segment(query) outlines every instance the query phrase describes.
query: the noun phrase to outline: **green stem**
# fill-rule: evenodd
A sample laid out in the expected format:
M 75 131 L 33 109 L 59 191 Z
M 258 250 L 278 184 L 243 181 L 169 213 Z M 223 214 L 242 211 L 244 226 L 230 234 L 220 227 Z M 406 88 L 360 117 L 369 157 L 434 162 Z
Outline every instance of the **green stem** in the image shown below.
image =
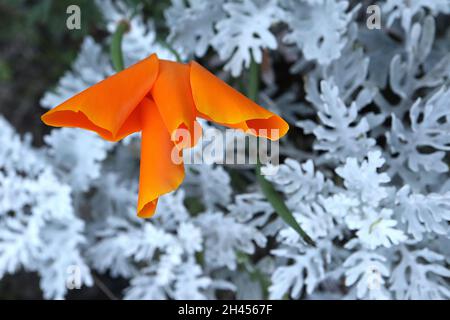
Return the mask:
M 110 53 L 113 66 L 116 72 L 120 72 L 120 71 L 124 70 L 124 62 L 122 48 L 122 40 L 124 35 L 129 29 L 129 24 L 125 21 L 121 21 L 118 25 L 114 34 L 111 41 Z
M 311 246 L 315 246 L 315 243 L 309 236 L 300 226 L 286 205 L 281 196 L 274 187 L 261 173 L 261 164 L 259 158 L 259 147 L 257 151 L 256 178 L 264 195 L 278 215 L 301 236 L 304 241 Z M 252 60 L 249 70 L 250 74 L 248 90 L 248 97 L 255 101 L 257 100 L 259 87 L 259 67 L 257 63 Z M 259 140 L 257 145 L 259 146 Z
M 251 100 L 256 101 L 257 101 L 258 97 L 259 87 L 259 65 L 252 59 L 249 70 L 249 79 L 247 95 Z

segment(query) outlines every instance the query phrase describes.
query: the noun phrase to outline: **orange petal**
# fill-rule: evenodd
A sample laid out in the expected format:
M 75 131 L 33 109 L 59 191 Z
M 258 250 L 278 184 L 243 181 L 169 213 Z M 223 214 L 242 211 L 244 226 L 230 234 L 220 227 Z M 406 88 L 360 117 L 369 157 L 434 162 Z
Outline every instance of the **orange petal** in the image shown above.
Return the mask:
M 160 60 L 159 71 L 158 77 L 152 89 L 151 93 L 163 120 L 177 146 L 184 148 L 194 146 L 198 138 L 195 134 L 195 125 L 196 112 L 194 103 L 192 98 L 190 82 L 190 69 L 189 65 L 174 62 L 165 60 Z M 175 137 L 177 129 L 186 129 L 190 135 L 190 142 L 184 141 L 182 142 L 176 141 Z
M 138 205 L 138 216 L 145 218 L 151 217 L 155 211 L 158 197 L 174 190 L 181 184 L 184 178 L 184 166 L 181 161 L 178 165 L 172 160 L 173 152 L 181 152 L 175 146 L 164 123 L 160 113 L 154 101 L 149 98 L 144 98 L 139 107 L 141 111 L 142 123 L 142 134 L 141 151 L 140 174 Z
M 42 116 L 42 121 L 48 125 L 58 127 L 78 127 L 94 131 L 104 138 L 111 141 L 115 141 L 119 140 L 127 135 L 140 130 L 141 126 L 139 112 L 135 110 L 144 97 L 149 93 L 158 75 L 158 59 L 156 55 L 151 56 L 128 68 L 108 78 L 85 90 L 48 112 Z
M 250 133 L 248 130 L 256 130 L 256 135 L 268 138 L 272 140 L 277 140 L 287 133 L 289 126 L 282 118 L 258 105 L 215 76 L 196 62 L 191 62 L 190 79 L 192 90 L 192 94 L 198 114 L 208 120 L 213 121 L 222 125 L 237 129 L 241 129 Z

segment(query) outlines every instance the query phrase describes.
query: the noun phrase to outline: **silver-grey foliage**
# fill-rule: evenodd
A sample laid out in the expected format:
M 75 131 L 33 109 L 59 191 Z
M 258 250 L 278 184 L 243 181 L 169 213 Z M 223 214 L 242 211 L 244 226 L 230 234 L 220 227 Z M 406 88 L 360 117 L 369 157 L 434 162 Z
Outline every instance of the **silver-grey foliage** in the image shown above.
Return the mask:
M 0 117 L 0 278 L 21 268 L 39 273 L 45 298 L 63 298 L 67 293 L 67 268 L 74 265 L 81 270 L 81 285 L 93 285 L 91 270 L 131 280 L 123 296 L 132 299 L 216 299 L 218 289 L 234 292 L 237 298 L 249 298 L 442 299 L 450 299 L 450 181 L 449 176 L 450 124 L 450 29 L 438 29 L 437 20 L 450 18 L 450 0 L 390 0 L 378 2 L 382 13 L 382 30 L 368 30 L 364 18 L 365 9 L 349 1 L 331 0 L 225 0 L 173 0 L 164 14 L 169 31 L 167 40 L 183 59 L 202 57 L 213 67 L 220 63 L 234 78 L 245 74 L 251 60 L 264 64 L 262 77 L 267 87 L 261 94 L 262 102 L 288 119 L 295 133 L 282 139 L 281 151 L 284 160 L 276 175 L 268 177 L 280 192 L 299 223 L 317 243 L 316 247 L 306 247 L 297 234 L 277 217 L 252 179 L 252 172 L 247 169 L 237 169 L 249 184 L 243 193 L 233 189 L 229 169 L 218 164 L 186 165 L 187 179 L 180 189 L 161 198 L 156 216 L 148 222 L 135 217 L 139 161 L 139 135 L 133 135 L 116 144 L 107 143 L 94 134 L 75 129 L 54 129 L 45 139 L 46 145 L 40 149 L 32 148 L 28 137 L 21 139 L 4 119 Z M 111 34 L 121 19 L 130 19 L 130 32 L 125 34 L 123 48 L 127 66 L 155 51 L 161 58 L 175 60 L 174 54 L 158 41 L 152 20 L 134 14 L 122 1 L 96 0 Z M 42 107 L 49 108 L 113 73 L 109 58 L 102 45 L 87 37 L 73 66 L 41 100 Z M 281 59 L 291 65 L 292 77 L 300 81 L 278 88 L 271 59 Z M 187 209 L 192 198 L 199 202 L 195 216 Z

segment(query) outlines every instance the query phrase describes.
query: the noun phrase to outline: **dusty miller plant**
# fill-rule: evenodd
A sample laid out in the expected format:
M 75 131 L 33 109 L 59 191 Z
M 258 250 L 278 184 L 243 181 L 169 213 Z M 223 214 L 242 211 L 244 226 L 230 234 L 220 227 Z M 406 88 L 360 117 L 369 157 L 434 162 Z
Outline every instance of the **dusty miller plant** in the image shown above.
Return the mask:
M 138 7 L 130 7 L 129 2 L 98 0 L 97 4 L 105 19 L 106 31 L 111 35 L 120 21 L 127 20 L 130 27 L 122 42 L 127 66 L 155 52 L 161 58 L 176 60 L 175 50 L 183 60 L 201 58 L 203 63 L 235 84 L 237 76 L 244 80 L 252 60 L 261 65 L 264 86 L 260 93 L 259 101 L 285 117 L 290 122 L 291 132 L 281 143 L 282 162 L 276 175 L 270 177 L 299 224 L 316 241 L 316 247 L 306 245 L 295 231 L 279 219 L 257 186 L 252 170 L 215 164 L 187 165 L 187 180 L 178 191 L 162 197 L 155 218 L 143 221 L 134 216 L 138 182 L 140 137 L 136 134 L 116 144 L 106 142 L 93 134 L 74 129 L 53 129 L 40 149 L 31 148 L 30 136 L 20 137 L 4 119 L 0 118 L 0 278 L 21 269 L 39 272 L 44 298 L 64 298 L 67 293 L 67 269 L 74 266 L 81 268 L 81 285 L 93 286 L 92 272 L 130 280 L 122 297 L 130 299 L 216 299 L 224 297 L 290 299 L 450 299 L 450 243 L 449 239 L 450 203 L 449 161 L 450 139 L 450 28 L 450 0 L 428 1 L 387 0 L 375 3 L 381 8 L 381 29 L 368 30 L 365 7 L 355 1 L 323 0 L 234 0 L 220 1 L 196 0 L 172 0 L 164 14 L 167 29 L 162 39 L 151 17 L 146 19 Z M 114 73 L 107 51 L 111 36 L 100 43 L 87 36 L 72 67 L 41 99 L 42 108 L 49 108 Z

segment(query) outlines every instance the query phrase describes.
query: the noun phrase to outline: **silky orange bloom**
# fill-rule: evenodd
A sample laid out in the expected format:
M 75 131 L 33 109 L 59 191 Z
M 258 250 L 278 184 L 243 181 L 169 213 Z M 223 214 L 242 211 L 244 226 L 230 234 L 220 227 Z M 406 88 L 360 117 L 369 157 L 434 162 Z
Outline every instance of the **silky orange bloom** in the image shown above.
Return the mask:
M 150 217 L 154 214 L 159 196 L 177 189 L 184 179 L 184 164 L 175 164 L 170 157 L 174 147 L 181 149 L 195 145 L 196 140 L 187 145 L 175 140 L 172 133 L 181 128 L 186 129 L 195 137 L 199 126 L 195 118 L 200 117 L 232 128 L 241 129 L 245 131 L 253 129 L 255 134 L 271 139 L 278 139 L 288 132 L 288 125 L 283 119 L 261 107 L 216 77 L 197 63 L 184 64 L 158 59 L 155 54 L 134 65 L 98 83 L 73 97 L 43 115 L 41 120 L 48 125 L 58 127 L 76 127 L 94 131 L 106 140 L 117 141 L 134 132 L 142 131 L 140 173 L 138 205 L 138 217 Z M 271 129 L 279 129 L 278 136 L 271 136 Z

